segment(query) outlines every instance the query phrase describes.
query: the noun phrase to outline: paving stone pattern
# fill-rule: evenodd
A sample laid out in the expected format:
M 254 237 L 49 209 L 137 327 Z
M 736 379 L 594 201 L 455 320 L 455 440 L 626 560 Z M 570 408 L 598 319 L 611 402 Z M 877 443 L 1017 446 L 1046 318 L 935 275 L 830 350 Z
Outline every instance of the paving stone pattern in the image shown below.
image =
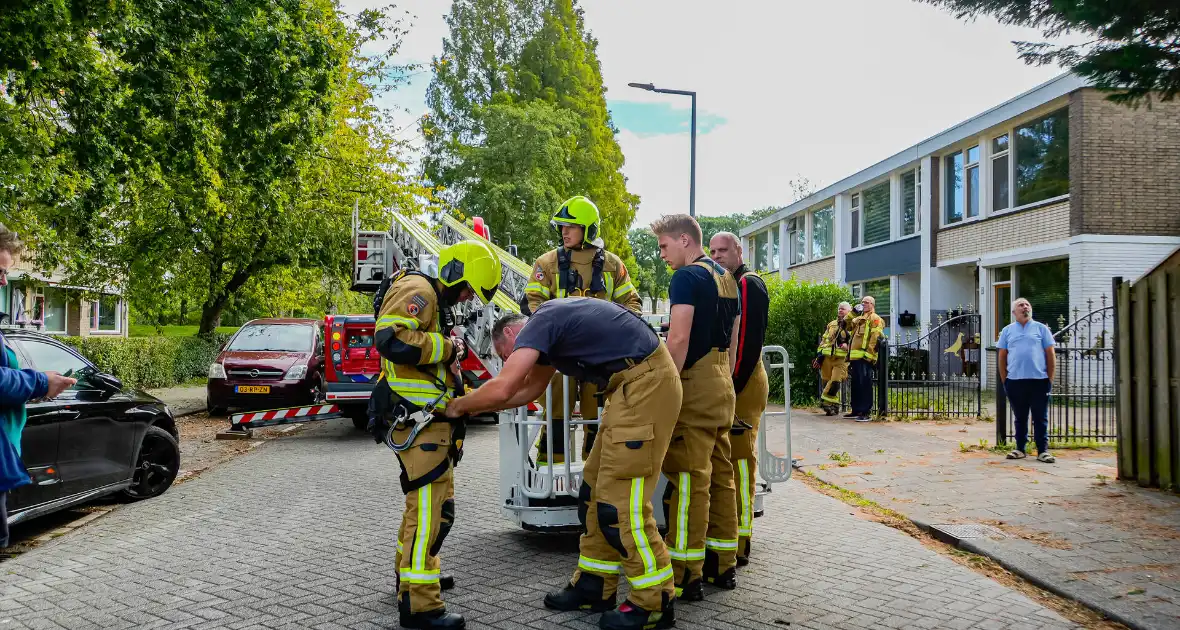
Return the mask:
M 86 527 L 0 565 L 0 629 L 99 628 L 358 629 L 397 627 L 392 594 L 393 537 L 402 505 L 393 455 L 343 422 L 332 422 L 271 442 L 153 500 L 126 506 Z M 793 482 L 778 486 L 767 502 L 768 516 L 757 520 L 755 558 L 740 574 L 741 589 L 732 593 L 709 589 L 705 602 L 678 605 L 679 628 L 1065 628 L 1074 626 L 1026 597 L 956 564 L 896 530 L 852 516 L 847 506 Z M 472 427 L 467 440 L 467 456 L 458 471 L 458 521 L 444 547 L 443 566 L 457 577 L 457 589 L 445 595 L 449 608 L 467 615 L 469 628 L 596 629 L 597 615 L 547 611 L 541 604 L 544 593 L 563 585 L 576 561 L 576 537 L 527 534 L 499 516 L 496 428 Z
M 1115 452 L 1057 450 L 1057 464 L 1047 465 L 1030 458 L 1013 461 L 986 451 L 961 452 L 960 444 L 976 447 L 981 439 L 994 441 L 994 424 L 864 423 L 797 410 L 793 417 L 793 450 L 804 468 L 828 482 L 855 491 L 922 524 L 961 523 L 1002 524 L 1006 537 L 965 539 L 960 546 L 995 558 L 1041 584 L 1048 586 L 1133 627 L 1157 629 L 1180 628 L 1180 496 L 1116 481 Z M 848 453 L 853 462 L 842 468 L 828 457 L 830 453 Z

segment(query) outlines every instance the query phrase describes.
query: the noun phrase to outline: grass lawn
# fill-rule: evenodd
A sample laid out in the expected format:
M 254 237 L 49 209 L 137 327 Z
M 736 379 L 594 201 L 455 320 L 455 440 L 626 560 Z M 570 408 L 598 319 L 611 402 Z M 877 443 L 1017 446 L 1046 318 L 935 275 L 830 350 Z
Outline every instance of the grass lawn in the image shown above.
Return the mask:
M 129 334 L 133 337 L 148 337 L 161 335 L 171 337 L 194 336 L 198 330 L 198 326 L 194 325 L 189 326 L 173 325 L 168 325 L 161 327 L 162 332 L 158 333 L 155 326 L 151 325 L 134 324 L 130 326 Z M 217 327 L 216 333 L 233 333 L 237 331 L 239 327 Z

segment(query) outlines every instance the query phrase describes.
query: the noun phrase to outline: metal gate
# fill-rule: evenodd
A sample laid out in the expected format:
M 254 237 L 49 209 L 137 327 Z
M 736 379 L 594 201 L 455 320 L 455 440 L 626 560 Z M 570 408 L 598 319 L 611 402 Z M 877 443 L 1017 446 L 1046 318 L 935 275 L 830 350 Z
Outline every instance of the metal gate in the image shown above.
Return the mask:
M 979 417 L 981 413 L 981 358 L 980 337 L 981 315 L 969 311 L 965 313 L 954 314 L 944 322 L 940 315 L 935 328 L 911 341 L 908 337 L 890 344 L 884 369 L 886 380 L 886 406 L 888 415 L 900 417 Z
M 1111 442 L 1117 438 L 1117 409 L 1115 397 L 1115 359 L 1113 343 L 1115 332 L 1114 305 L 1107 306 L 1107 298 L 1102 296 L 1099 308 L 1094 308 L 1094 300 L 1088 300 L 1086 314 L 1076 307 L 1073 311 L 1074 319 L 1054 334 L 1056 367 L 1049 403 L 1049 438 L 1051 442 Z M 1009 441 L 1015 438 L 1014 417 L 1010 410 L 1002 387 L 997 387 L 997 417 L 1006 421 L 997 423 L 997 441 Z

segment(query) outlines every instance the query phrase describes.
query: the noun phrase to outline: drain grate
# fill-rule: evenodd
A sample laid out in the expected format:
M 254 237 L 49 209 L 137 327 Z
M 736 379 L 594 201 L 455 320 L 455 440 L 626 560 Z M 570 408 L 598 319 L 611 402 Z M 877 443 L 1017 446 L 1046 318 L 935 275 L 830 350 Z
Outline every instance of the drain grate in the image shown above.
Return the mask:
M 992 538 L 1003 538 L 1007 536 L 1001 530 L 987 525 L 977 524 L 933 524 L 931 528 L 931 534 L 937 539 L 948 544 L 957 544 L 960 540 L 969 539 Z

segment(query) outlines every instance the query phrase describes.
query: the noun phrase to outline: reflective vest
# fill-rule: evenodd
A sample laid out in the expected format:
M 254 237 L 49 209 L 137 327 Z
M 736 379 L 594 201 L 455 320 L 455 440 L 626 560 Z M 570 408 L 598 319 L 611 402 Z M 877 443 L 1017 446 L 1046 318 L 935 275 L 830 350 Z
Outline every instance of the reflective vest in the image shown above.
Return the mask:
M 447 362 L 454 353 L 454 345 L 442 331 L 443 313 L 439 307 L 439 298 L 432 279 L 420 273 L 401 271 L 392 278 L 378 314 L 375 331 L 392 328 L 397 339 L 405 344 L 420 349 L 420 358 L 416 365 L 396 364 L 382 357 L 382 374 L 392 391 L 405 400 L 419 406 L 431 403 L 442 393 L 443 397 L 434 406 L 441 411 L 454 396 L 455 378 L 447 368 Z
M 853 318 L 849 315 L 851 321 L 852 337 L 849 358 L 853 360 L 862 359 L 875 363 L 877 359 L 877 349 L 878 341 L 884 329 L 884 320 L 875 313 L 868 315 L 863 315 Z
M 847 327 L 840 327 L 840 320 L 834 320 L 828 323 L 817 351 L 820 355 L 842 358 L 848 357 L 849 351 L 839 347 L 840 345 L 850 343 L 850 335 Z

